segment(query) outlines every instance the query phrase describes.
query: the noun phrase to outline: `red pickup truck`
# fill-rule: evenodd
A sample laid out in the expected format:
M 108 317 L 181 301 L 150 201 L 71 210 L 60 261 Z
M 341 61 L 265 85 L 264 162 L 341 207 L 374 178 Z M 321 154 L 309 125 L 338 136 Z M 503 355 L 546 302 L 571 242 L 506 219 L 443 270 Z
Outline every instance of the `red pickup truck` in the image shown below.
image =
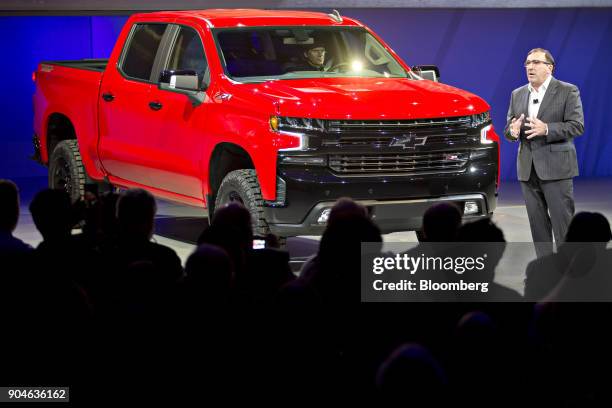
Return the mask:
M 87 183 L 124 188 L 141 187 L 163 198 L 201 207 L 211 216 L 216 208 L 237 199 L 251 211 L 257 235 L 272 232 L 280 236 L 321 234 L 335 199 L 347 196 L 365 204 L 383 232 L 419 229 L 424 210 L 436 201 L 452 201 L 459 205 L 465 218 L 489 216 L 495 210 L 499 169 L 499 140 L 491 123 L 488 103 L 471 93 L 437 82 L 438 69 L 411 69 L 376 34 L 356 20 L 335 13 L 253 10 L 207 10 L 160 12 L 133 15 L 124 26 L 109 60 L 42 61 L 35 72 L 34 119 L 34 142 L 37 158 L 49 168 L 49 186 L 66 189 L 75 201 L 84 194 Z

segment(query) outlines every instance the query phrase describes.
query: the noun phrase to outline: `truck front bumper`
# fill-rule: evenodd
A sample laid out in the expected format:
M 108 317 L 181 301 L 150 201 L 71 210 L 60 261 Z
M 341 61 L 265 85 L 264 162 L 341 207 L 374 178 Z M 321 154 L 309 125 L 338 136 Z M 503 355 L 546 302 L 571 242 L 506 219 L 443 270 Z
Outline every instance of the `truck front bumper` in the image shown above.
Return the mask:
M 478 162 L 472 164 L 463 172 L 406 176 L 346 177 L 340 177 L 327 168 L 289 166 L 282 166 L 278 168 L 279 188 L 284 188 L 284 203 L 268 203 L 265 212 L 271 231 L 280 236 L 313 235 L 321 235 L 326 226 L 324 212 L 332 207 L 338 198 L 349 197 L 365 206 L 383 233 L 417 230 L 421 227 L 423 213 L 432 205 L 438 202 L 454 202 L 463 213 L 466 202 L 478 210 L 471 214 L 462 214 L 465 221 L 490 216 L 496 208 L 496 194 L 497 162 Z

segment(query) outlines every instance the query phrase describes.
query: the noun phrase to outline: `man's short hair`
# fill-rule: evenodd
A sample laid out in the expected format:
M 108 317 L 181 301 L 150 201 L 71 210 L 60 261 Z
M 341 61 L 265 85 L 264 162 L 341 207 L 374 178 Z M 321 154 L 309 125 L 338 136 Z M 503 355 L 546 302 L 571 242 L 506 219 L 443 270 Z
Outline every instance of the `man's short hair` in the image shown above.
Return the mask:
M 7 231 L 12 232 L 17 225 L 19 214 L 19 194 L 17 186 L 12 181 L 8 180 L 0 179 L 0 231 Z
M 568 227 L 565 239 L 566 242 L 609 242 L 612 238 L 612 232 L 608 221 L 605 216 L 600 213 L 594 212 L 580 212 L 574 215 Z
M 551 53 L 547 49 L 539 48 L 534 48 L 528 52 L 527 56 L 531 55 L 531 54 L 536 52 L 540 52 L 544 53 L 546 61 L 552 65 L 553 70 L 555 66 L 555 62 L 554 58 Z
M 35 195 L 29 206 L 30 212 L 35 225 L 45 240 L 51 239 L 62 236 L 69 235 L 75 220 L 72 204 L 69 194 L 64 189 L 44 189 Z
M 253 219 L 251 214 L 245 206 L 238 202 L 233 201 L 216 210 L 212 220 L 212 225 L 223 230 L 233 230 L 235 234 L 236 239 L 243 244 L 250 244 L 253 238 Z
M 427 241 L 436 242 L 451 242 L 455 241 L 458 228 L 460 227 L 462 218 L 460 208 L 452 202 L 440 202 L 429 207 L 424 213 L 422 221 L 422 230 Z
M 311 43 L 304 44 L 303 47 L 306 52 L 316 48 L 322 48 L 326 49 L 327 47 L 326 46 L 327 38 L 323 35 L 319 33 L 313 33 L 312 38 L 313 42 Z
M 318 48 L 322 48 L 326 50 L 326 45 L 320 42 L 315 42 L 313 43 L 304 45 L 303 50 L 304 48 L 304 52 L 308 52 L 314 49 Z
M 125 191 L 120 196 L 117 202 L 116 215 L 120 226 L 125 229 L 136 230 L 143 232 L 149 228 L 152 224 L 157 208 L 155 199 L 151 193 L 143 189 L 138 188 L 134 188 Z

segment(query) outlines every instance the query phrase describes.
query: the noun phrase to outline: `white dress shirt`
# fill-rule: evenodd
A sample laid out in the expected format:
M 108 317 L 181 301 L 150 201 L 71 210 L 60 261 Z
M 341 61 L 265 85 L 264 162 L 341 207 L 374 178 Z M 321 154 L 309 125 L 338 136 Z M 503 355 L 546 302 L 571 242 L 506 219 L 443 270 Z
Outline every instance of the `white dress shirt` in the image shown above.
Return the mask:
M 528 99 L 528 118 L 537 118 L 538 113 L 547 89 L 548 88 L 552 78 L 552 75 L 549 75 L 545 82 L 541 85 L 537 91 L 532 86 L 529 82 L 528 89 L 530 93 Z M 510 133 L 512 137 L 517 138 L 519 137 L 519 134 L 511 130 Z M 548 135 L 548 125 L 546 125 L 545 135 Z
M 552 75 L 549 75 L 545 82 L 541 85 L 537 91 L 533 87 L 531 84 L 528 84 L 529 95 L 528 112 L 528 117 L 533 118 L 537 118 L 538 113 L 546 92 L 547 88 L 548 88 L 552 78 Z

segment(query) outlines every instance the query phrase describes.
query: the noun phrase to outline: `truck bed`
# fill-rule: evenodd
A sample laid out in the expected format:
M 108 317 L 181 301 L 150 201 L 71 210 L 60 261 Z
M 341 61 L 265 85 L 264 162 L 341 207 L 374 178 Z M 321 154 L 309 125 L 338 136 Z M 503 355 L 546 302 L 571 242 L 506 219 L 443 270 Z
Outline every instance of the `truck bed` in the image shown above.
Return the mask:
M 99 177 L 100 171 L 100 166 L 96 159 L 97 155 L 98 119 L 98 101 L 101 82 L 108 59 L 84 59 L 82 60 L 47 61 L 41 63 L 36 73 L 36 87 L 34 98 L 36 108 L 34 114 L 34 132 L 41 137 L 41 161 L 47 164 L 55 142 L 47 143 L 47 119 L 53 115 L 58 114 L 70 119 L 80 146 L 82 159 L 88 174 L 92 177 Z
M 83 59 L 79 60 L 74 60 L 52 61 L 43 61 L 42 64 L 63 66 L 72 68 L 88 70 L 100 72 L 104 71 L 108 62 L 108 59 Z

